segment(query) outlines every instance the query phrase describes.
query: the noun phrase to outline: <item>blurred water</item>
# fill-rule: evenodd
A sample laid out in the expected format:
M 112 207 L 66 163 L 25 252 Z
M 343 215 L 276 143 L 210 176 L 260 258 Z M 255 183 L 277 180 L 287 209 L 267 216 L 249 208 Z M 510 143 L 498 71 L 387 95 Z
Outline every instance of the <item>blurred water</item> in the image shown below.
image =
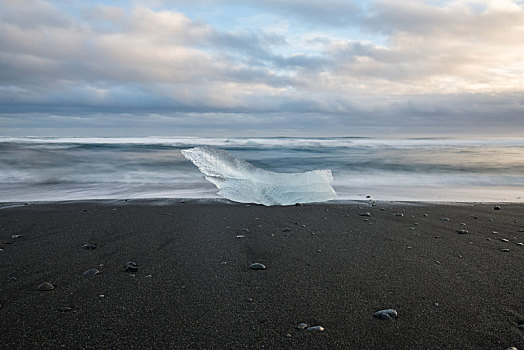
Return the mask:
M 333 185 L 340 199 L 362 199 L 368 195 L 381 200 L 466 201 L 524 201 L 524 139 L 509 140 L 497 139 L 481 140 L 447 139 L 305 138 L 115 138 L 0 138 L 0 202 L 18 201 L 135 198 L 201 198 L 216 197 L 217 189 L 207 181 L 194 165 L 183 157 L 180 150 L 191 147 L 204 145 L 218 147 L 261 168 L 277 172 L 301 172 L 317 169 L 331 169 L 334 177 Z

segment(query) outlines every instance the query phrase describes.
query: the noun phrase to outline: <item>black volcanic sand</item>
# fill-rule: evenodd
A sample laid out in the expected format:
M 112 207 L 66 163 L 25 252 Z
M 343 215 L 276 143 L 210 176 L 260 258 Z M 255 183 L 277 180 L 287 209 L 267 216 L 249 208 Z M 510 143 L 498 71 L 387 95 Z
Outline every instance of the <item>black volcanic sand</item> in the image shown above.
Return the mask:
M 179 203 L 106 201 L 35 204 L 0 209 L 0 333 L 0 348 L 51 348 L 260 349 L 505 349 L 511 346 L 524 348 L 524 331 L 518 328 L 524 321 L 524 247 L 516 244 L 524 239 L 524 204 L 502 204 L 499 211 L 490 204 L 460 204 L 448 205 L 400 203 L 312 204 L 301 206 L 279 207 L 192 201 Z M 385 321 L 372 317 L 375 311 L 390 308 L 397 310 L 399 318 Z M 324 327 L 326 331 L 318 332 L 296 329 L 299 323 Z M 134 261 L 139 268 L 135 274 L 124 271 L 127 261 Z M 47 280 L 56 287 L 50 291 L 37 291 L 38 286 Z M 267 270 L 250 270 L 249 265 L 255 262 L 266 264 Z M 101 272 L 86 278 L 82 273 L 95 267 Z M 92 250 L 82 249 L 85 243 L 94 243 L 98 247 Z M 468 234 L 456 233 L 462 229 L 469 230 Z M 360 215 L 370 211 L 370 218 Z

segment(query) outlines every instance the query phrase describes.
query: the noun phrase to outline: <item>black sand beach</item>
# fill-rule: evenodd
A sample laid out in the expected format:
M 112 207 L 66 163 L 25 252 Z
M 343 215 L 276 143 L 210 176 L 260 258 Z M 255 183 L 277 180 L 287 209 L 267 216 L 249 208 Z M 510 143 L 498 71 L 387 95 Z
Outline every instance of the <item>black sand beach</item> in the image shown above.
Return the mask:
M 455 204 L 451 205 L 396 203 L 327 204 L 281 207 L 190 201 L 181 203 L 105 201 L 35 204 L 0 209 L 0 349 L 60 348 L 256 349 L 489 349 L 524 348 L 524 307 L 524 245 L 524 208 L 523 204 L 502 204 L 499 211 L 491 204 Z M 398 311 L 398 319 L 383 321 L 372 316 L 377 310 L 392 308 Z M 325 327 L 323 332 L 298 329 L 300 323 Z M 39 291 L 37 286 L 46 281 L 54 284 L 55 290 Z M 130 260 L 138 265 L 138 272 L 125 272 L 125 265 Z M 255 262 L 263 263 L 268 269 L 252 270 L 248 267 Z M 100 273 L 86 278 L 82 273 L 95 267 Z M 96 249 L 83 249 L 85 243 L 96 243 Z

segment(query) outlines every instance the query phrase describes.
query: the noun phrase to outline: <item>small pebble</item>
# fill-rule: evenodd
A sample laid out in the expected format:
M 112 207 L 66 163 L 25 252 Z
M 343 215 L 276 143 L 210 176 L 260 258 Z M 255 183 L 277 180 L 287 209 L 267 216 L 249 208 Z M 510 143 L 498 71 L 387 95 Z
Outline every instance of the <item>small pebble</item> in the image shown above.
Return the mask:
M 428 214 L 424 213 L 426 214 L 423 214 L 424 217 L 428 217 Z
M 302 323 L 298 325 L 297 326 L 296 328 L 300 329 L 304 329 L 308 327 L 309 326 L 305 323 Z
M 292 336 L 289 332 L 288 334 L 287 332 L 286 337 L 291 338 Z
M 460 223 L 461 226 L 467 226 L 466 223 Z
M 313 331 L 322 332 L 326 329 L 324 327 L 320 326 L 312 326 L 307 328 L 308 331 Z
M 144 277 L 149 278 L 153 277 L 152 276 L 151 274 L 148 274 Z
M 238 239 L 245 238 L 245 235 L 237 235 L 236 238 Z
M 227 265 L 227 261 L 222 261 L 224 262 L 220 262 L 220 265 Z
M 524 232 L 524 229 L 519 229 L 518 232 Z
M 524 324 L 519 324 L 518 326 L 518 330 L 519 329 L 524 331 Z
M 519 350 L 515 347 L 510 347 L 505 350 Z
M 255 270 L 265 270 L 266 268 L 266 266 L 264 264 L 260 263 L 254 263 L 252 264 L 251 264 L 249 268 Z
M 92 250 L 97 248 L 97 245 L 95 244 L 89 243 L 82 245 L 82 248 L 88 250 Z
M 68 306 L 62 306 L 64 307 L 60 307 L 59 310 L 63 312 L 67 312 L 72 310 L 72 308 Z
M 509 240 L 504 238 L 501 238 L 500 241 L 503 242 L 509 242 Z
M 383 208 L 378 209 L 381 211 L 385 211 L 386 209 L 382 207 Z
M 97 269 L 92 269 L 88 270 L 83 273 L 84 277 L 90 277 L 100 273 L 101 272 Z
M 402 213 L 396 213 L 395 216 L 399 217 L 403 217 L 405 215 Z
M 128 272 L 137 272 L 138 270 L 138 266 L 135 262 L 129 261 L 128 261 L 125 266 L 125 271 Z
M 251 298 L 246 299 L 247 302 L 253 302 L 253 299 Z
M 54 285 L 48 282 L 44 282 L 38 286 L 38 290 L 41 291 L 49 291 L 55 289 Z
M 524 246 L 524 243 L 520 242 L 519 242 L 517 243 L 515 244 L 519 246 Z
M 16 239 L 24 236 L 22 235 L 16 234 L 11 236 L 12 239 Z
M 283 229 L 283 232 L 289 232 L 292 230 L 288 227 L 287 227 Z
M 456 231 L 460 234 L 467 234 L 470 232 L 467 230 L 462 230 L 464 229 L 460 230 L 458 230 Z
M 506 248 L 501 249 L 502 252 L 510 252 L 510 249 Z
M 385 310 L 380 310 L 374 313 L 374 317 L 375 317 L 382 320 L 393 320 L 397 318 L 398 316 L 398 314 L 396 310 L 392 309 L 383 309 Z
M 360 216 L 369 217 L 371 217 L 371 213 L 369 212 L 364 212 L 366 213 L 361 213 Z
M 104 298 L 106 296 L 102 294 L 98 296 L 101 298 Z
M 494 231 L 491 233 L 495 234 L 498 234 L 498 231 Z
M 441 218 L 441 221 L 450 221 L 450 219 L 448 218 Z
M 502 208 L 499 206 L 494 206 L 493 210 L 494 209 L 495 210 L 499 210 Z

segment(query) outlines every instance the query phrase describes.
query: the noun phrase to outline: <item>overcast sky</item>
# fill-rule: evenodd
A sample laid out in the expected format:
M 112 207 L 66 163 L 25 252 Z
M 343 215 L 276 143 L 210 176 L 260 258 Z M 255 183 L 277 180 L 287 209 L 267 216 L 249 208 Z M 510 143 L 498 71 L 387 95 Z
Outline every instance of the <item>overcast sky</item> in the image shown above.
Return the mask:
M 399 135 L 524 136 L 524 1 L 496 0 L 457 1 L 389 0 L 354 1 L 350 0 L 263 0 L 59 1 L 1 0 L 0 5 L 0 135 L 113 136 L 134 135 L 316 136 Z

